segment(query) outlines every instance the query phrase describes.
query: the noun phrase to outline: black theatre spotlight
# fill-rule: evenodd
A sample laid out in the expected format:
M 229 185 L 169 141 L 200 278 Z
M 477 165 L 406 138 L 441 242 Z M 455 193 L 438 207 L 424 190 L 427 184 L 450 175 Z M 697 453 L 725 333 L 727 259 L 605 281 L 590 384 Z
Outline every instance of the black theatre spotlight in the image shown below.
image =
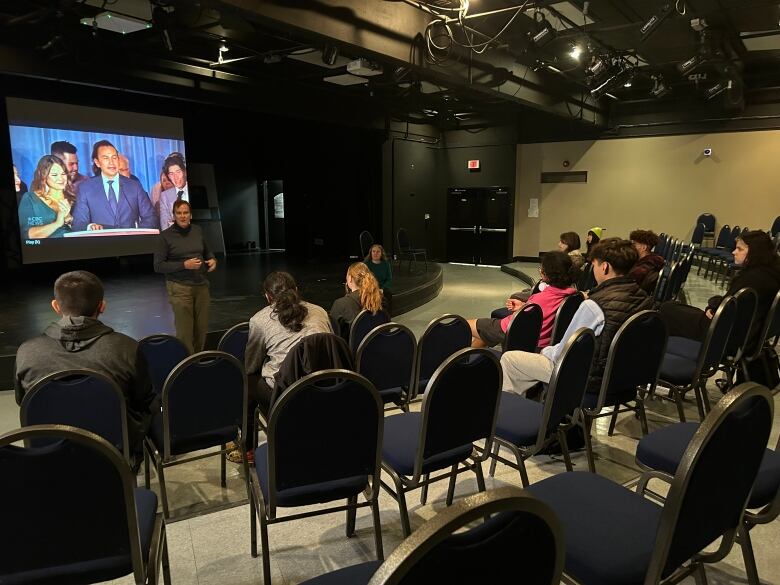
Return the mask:
M 671 90 L 671 89 L 665 82 L 662 76 L 658 75 L 652 77 L 653 85 L 651 92 L 655 98 L 661 98 L 667 95 Z
M 665 3 L 657 13 L 653 15 L 644 23 L 640 29 L 641 39 L 643 41 L 645 40 L 656 31 L 661 24 L 669 17 L 673 10 L 673 7 L 671 3 Z
M 536 32 L 530 35 L 529 36 L 534 44 L 539 47 L 543 47 L 553 40 L 556 36 L 556 32 L 553 26 L 549 22 L 541 11 L 534 12 L 534 21 Z

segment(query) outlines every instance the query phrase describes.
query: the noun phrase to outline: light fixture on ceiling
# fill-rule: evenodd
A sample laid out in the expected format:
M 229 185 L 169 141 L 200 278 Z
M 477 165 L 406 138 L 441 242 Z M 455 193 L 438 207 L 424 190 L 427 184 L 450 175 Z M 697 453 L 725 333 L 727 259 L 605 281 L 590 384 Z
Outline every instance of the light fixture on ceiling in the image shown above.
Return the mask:
M 336 45 L 326 44 L 322 51 L 322 61 L 327 65 L 331 66 L 335 64 L 338 58 L 339 54 L 339 49 Z
M 708 100 L 712 99 L 726 91 L 732 89 L 733 85 L 733 79 L 724 79 L 719 81 L 715 84 L 706 89 L 704 93 L 704 97 Z
M 228 52 L 229 48 L 225 45 L 224 41 L 223 41 L 218 49 L 218 53 L 217 62 L 219 64 L 223 64 L 225 61 L 224 57 L 224 53 Z
M 584 50 L 583 50 L 582 46 L 578 44 L 573 44 L 568 54 L 570 58 L 576 61 L 579 61 L 582 54 Z
M 556 36 L 556 32 L 553 26 L 549 22 L 541 11 L 536 11 L 534 14 L 534 20 L 536 32 L 530 35 L 532 42 L 539 47 L 543 47 L 553 40 Z
M 632 78 L 630 78 L 626 80 L 623 85 L 624 88 L 631 88 L 633 84 L 633 82 Z
M 640 33 L 643 41 L 652 35 L 658 28 L 670 15 L 674 9 L 671 3 L 667 3 L 662 6 L 658 12 L 654 14 L 644 23 L 640 29 Z
M 665 82 L 661 75 L 657 75 L 652 77 L 653 85 L 651 91 L 654 97 L 659 98 L 663 97 L 669 93 L 671 89 Z

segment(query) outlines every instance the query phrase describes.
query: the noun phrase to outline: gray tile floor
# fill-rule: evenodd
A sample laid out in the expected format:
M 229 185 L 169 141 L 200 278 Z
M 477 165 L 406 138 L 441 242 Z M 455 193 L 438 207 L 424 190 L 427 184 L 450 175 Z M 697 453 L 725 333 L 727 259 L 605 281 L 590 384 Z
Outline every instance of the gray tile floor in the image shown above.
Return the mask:
M 203 509 L 204 503 L 237 504 L 230 508 L 169 523 L 168 530 L 172 577 L 175 584 L 221 585 L 262 584 L 260 559 L 252 559 L 249 553 L 249 513 L 238 465 L 228 464 L 228 488 L 219 488 L 219 463 L 215 457 L 172 468 L 166 475 L 173 515 L 191 514 Z M 269 528 L 273 583 L 291 585 L 336 568 L 372 559 L 374 552 L 370 513 L 364 509 L 358 513 L 356 537 L 349 539 L 344 537 L 344 514 L 316 517 L 273 526 Z M 486 316 L 511 293 L 525 287 L 518 280 L 495 269 L 444 265 L 445 288 L 437 299 L 397 319 L 419 335 L 431 319 L 446 312 L 458 313 L 467 317 Z M 630 415 L 622 415 L 613 438 L 607 436 L 607 419 L 598 420 L 594 430 L 598 472 L 618 482 L 626 482 L 638 476 L 633 454 L 641 434 L 638 422 Z M 760 574 L 764 583 L 780 585 L 780 522 L 755 528 L 752 534 Z M 740 551 L 736 547 L 726 559 L 707 569 L 710 584 L 746 583 Z M 389 554 L 402 540 L 397 505 L 383 492 L 380 502 L 385 554 Z M 417 494 L 408 496 L 412 526 L 417 527 L 444 507 L 445 484 L 436 484 L 431 489 L 427 506 L 420 506 Z M 546 456 L 532 458 L 528 466 L 531 482 L 565 471 L 563 464 Z M 0 433 L 18 427 L 18 411 L 11 392 L 0 392 Z M 674 405 L 654 400 L 647 405 L 651 431 L 675 420 Z M 708 297 L 722 291 L 692 274 L 688 284 L 689 299 L 698 306 L 705 304 Z M 521 485 L 518 472 L 499 464 L 495 478 L 486 478 L 488 488 L 503 485 Z M 476 492 L 476 481 L 465 473 L 457 484 L 456 497 Z M 577 470 L 586 469 L 584 453 L 576 453 L 573 458 Z M 770 443 L 775 445 L 780 424 L 776 424 Z M 776 423 L 780 417 L 780 399 L 776 399 Z M 695 407 L 689 403 L 687 410 L 694 419 Z M 114 583 L 129 585 L 133 580 L 123 579 Z M 712 386 L 712 397 L 716 399 L 718 391 Z M 153 488 L 157 489 L 156 478 L 152 475 Z

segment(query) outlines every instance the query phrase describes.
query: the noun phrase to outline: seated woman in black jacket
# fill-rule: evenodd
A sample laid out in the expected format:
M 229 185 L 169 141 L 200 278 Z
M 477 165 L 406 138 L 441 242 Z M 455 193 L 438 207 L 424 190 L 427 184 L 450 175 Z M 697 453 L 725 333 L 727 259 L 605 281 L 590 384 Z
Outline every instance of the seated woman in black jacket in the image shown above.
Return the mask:
M 736 241 L 736 247 L 733 252 L 735 265 L 741 269 L 733 278 L 726 294 L 731 295 L 746 287 L 754 289 L 758 297 L 758 305 L 755 319 L 748 340 L 748 352 L 754 347 L 775 296 L 780 288 L 780 257 L 776 254 L 770 235 L 760 230 L 744 232 Z M 660 314 L 667 327 L 670 337 L 677 336 L 703 341 L 715 312 L 723 297 L 716 296 L 709 299 L 707 308 L 703 310 L 676 302 L 667 302 L 660 307 Z

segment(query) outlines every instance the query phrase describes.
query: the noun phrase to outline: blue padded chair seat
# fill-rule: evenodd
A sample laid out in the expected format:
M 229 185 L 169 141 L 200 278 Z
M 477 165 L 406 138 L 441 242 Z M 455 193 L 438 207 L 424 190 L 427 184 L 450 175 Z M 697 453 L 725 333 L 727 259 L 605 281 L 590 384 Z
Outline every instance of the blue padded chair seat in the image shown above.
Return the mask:
M 535 496 L 549 504 L 562 522 L 566 546 L 565 571 L 585 585 L 642 585 L 655 544 L 662 508 L 637 494 L 601 476 L 588 472 L 571 472 L 554 476 L 533 484 L 526 489 Z
M 490 351 L 500 360 L 502 356 L 502 350 L 494 347 L 492 348 L 488 348 L 489 350 Z
M 393 403 L 399 404 L 402 400 L 402 396 L 406 389 L 399 387 L 395 387 L 393 388 L 379 390 L 380 397 L 382 398 L 384 404 Z
M 378 560 L 368 562 L 336 570 L 303 582 L 299 585 L 366 585 L 370 581 L 374 574 L 381 564 Z
M 237 427 L 224 427 L 209 432 L 177 439 L 171 436 L 171 454 L 173 455 L 186 453 L 219 445 L 228 443 L 236 439 L 237 431 Z M 164 443 L 163 438 L 163 418 L 161 412 L 154 415 L 149 431 L 149 435 L 156 447 L 162 452 Z
M 687 384 L 691 382 L 696 370 L 696 361 L 687 358 L 672 354 L 666 353 L 663 359 L 659 375 L 659 379 L 676 384 Z
M 0 582 L 10 584 L 33 583 L 45 585 L 60 585 L 103 582 L 123 577 L 132 573 L 132 564 L 129 549 L 127 554 L 59 565 L 17 573 L 10 575 L 0 575 Z M 148 553 L 153 534 L 157 505 L 157 496 L 153 491 L 140 488 L 135 488 L 136 507 L 142 552 L 145 561 L 148 557 Z
M 291 507 L 329 502 L 335 500 L 344 499 L 358 494 L 364 490 L 368 484 L 368 476 L 362 475 L 290 488 L 277 491 L 276 506 Z M 255 466 L 261 490 L 265 501 L 269 502 L 268 443 L 263 443 L 255 449 Z
M 410 476 L 414 474 L 414 464 L 417 453 L 422 415 L 418 412 L 400 414 L 385 418 L 382 451 L 382 460 L 400 475 Z M 467 445 L 461 446 L 430 457 L 424 461 L 422 469 L 424 473 L 428 473 L 449 467 L 456 463 L 465 460 L 472 452 L 474 446 L 470 443 Z
M 512 392 L 501 392 L 500 404 L 495 433 L 497 437 L 519 446 L 526 446 L 535 444 L 543 414 L 543 404 L 526 398 Z
M 671 354 L 691 360 L 697 360 L 701 349 L 702 343 L 699 341 L 683 337 L 673 336 L 668 339 L 666 351 L 667 354 Z
M 698 428 L 698 423 L 689 422 L 672 424 L 654 431 L 641 439 L 637 447 L 636 458 L 638 462 L 652 469 L 666 472 L 671 475 L 675 473 L 684 452 Z M 756 480 L 748 504 L 747 509 L 760 508 L 770 503 L 780 488 L 780 453 L 767 449 L 762 460 Z

